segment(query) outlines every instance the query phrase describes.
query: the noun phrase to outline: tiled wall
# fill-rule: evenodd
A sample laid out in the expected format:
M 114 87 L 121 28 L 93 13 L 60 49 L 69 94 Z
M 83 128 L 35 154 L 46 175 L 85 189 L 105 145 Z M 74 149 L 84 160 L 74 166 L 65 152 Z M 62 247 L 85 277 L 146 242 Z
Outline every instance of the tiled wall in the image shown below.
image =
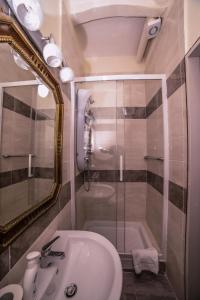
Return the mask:
M 172 284 L 180 300 L 184 299 L 184 272 L 185 262 L 184 258 L 185 250 L 185 233 L 186 211 L 187 175 L 187 135 L 186 112 L 185 77 L 184 57 L 183 6 L 183 0 L 174 1 L 172 8 L 168 11 L 163 23 L 160 35 L 156 39 L 151 46 L 151 48 L 146 60 L 146 73 L 163 73 L 167 75 L 168 100 L 169 112 L 170 172 L 169 195 L 168 235 L 167 264 L 167 273 Z M 152 231 L 156 232 L 160 231 L 159 223 L 160 213 L 162 209 L 162 191 L 156 185 L 149 187 L 147 202 L 147 219 Z M 162 155 L 163 151 L 162 147 L 159 149 L 154 149 L 155 139 L 159 140 L 158 144 L 162 145 L 162 136 L 158 135 L 161 125 L 162 106 L 161 103 L 157 105 L 157 109 L 152 112 L 147 121 L 147 142 L 149 151 Z M 158 178 L 158 174 L 162 179 L 163 173 L 162 162 L 148 162 L 148 171 L 152 173 L 156 182 Z M 151 87 L 146 86 L 147 96 L 147 101 L 150 101 L 154 95 L 158 95 L 159 85 L 151 85 Z M 154 127 L 155 136 L 150 135 Z

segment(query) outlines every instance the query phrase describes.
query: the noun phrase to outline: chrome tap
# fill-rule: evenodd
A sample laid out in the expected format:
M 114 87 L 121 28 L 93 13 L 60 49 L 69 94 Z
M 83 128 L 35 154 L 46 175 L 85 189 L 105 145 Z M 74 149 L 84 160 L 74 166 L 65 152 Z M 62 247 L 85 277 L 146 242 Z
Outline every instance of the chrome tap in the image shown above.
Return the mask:
M 59 237 L 60 239 L 60 236 L 56 236 L 56 237 L 42 247 L 41 254 L 40 262 L 40 266 L 41 268 L 45 268 L 49 267 L 52 263 L 52 261 L 54 258 L 57 259 L 64 259 L 65 257 L 65 253 L 61 251 L 52 251 L 51 248 L 52 246 Z

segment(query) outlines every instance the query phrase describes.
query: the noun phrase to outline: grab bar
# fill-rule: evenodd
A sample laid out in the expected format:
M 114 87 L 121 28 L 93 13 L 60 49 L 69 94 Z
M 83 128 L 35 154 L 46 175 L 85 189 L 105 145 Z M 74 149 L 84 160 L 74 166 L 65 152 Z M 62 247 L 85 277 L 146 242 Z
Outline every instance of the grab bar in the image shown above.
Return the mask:
M 1 156 L 4 158 L 21 157 L 29 157 L 30 154 L 18 154 L 14 155 L 8 154 L 2 154 Z M 34 156 L 35 158 L 35 155 L 31 154 L 33 158 Z
M 33 155 L 32 154 L 28 154 L 28 176 L 29 178 L 33 177 L 33 175 L 31 171 L 32 171 L 32 157 Z
M 160 157 L 148 156 L 144 156 L 144 159 L 149 160 L 153 160 L 164 161 L 164 158 Z
M 124 181 L 123 180 L 123 155 L 120 155 L 120 182 Z

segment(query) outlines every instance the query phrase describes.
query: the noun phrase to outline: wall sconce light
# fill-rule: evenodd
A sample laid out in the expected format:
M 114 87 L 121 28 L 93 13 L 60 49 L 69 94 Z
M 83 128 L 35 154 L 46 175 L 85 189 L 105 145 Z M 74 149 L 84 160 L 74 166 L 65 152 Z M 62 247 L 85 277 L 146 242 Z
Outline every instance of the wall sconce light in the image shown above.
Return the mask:
M 74 78 L 74 73 L 72 69 L 68 67 L 62 67 L 60 70 L 60 74 L 59 74 L 60 76 L 60 80 L 63 82 L 68 82 L 73 80 Z
M 46 38 L 45 37 L 42 39 L 47 40 L 48 40 L 48 43 L 44 46 L 43 51 L 43 55 L 44 59 L 49 66 L 55 68 L 60 67 L 62 63 L 62 55 L 61 51 L 57 45 L 56 45 L 54 40 L 51 34 L 50 37 Z
M 38 87 L 38 95 L 42 98 L 46 98 L 48 95 L 49 94 L 49 90 L 46 86 L 46 85 L 43 84 L 39 84 Z
M 68 82 L 73 81 L 74 77 L 74 73 L 72 69 L 69 67 L 65 67 L 64 64 L 62 64 L 62 68 L 60 70 L 59 75 L 62 82 L 64 83 Z
M 12 4 L 14 12 L 20 23 L 27 29 L 31 31 L 35 31 L 39 30 L 42 24 L 43 20 L 43 13 L 42 9 L 38 0 L 12 0 Z
M 29 66 L 24 60 L 16 51 L 12 49 L 11 52 L 13 56 L 15 62 L 17 66 L 24 70 L 28 71 L 29 70 Z

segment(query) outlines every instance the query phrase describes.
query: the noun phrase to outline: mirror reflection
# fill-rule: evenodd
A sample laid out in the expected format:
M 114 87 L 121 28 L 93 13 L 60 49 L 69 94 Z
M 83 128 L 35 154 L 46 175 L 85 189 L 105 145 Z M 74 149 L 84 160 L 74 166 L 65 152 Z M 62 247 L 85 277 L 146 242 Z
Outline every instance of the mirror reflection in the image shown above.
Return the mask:
M 52 91 L 45 86 L 40 79 L 12 48 L 7 44 L 0 44 L 0 50 L 2 54 L 0 58 L 0 67 L 3 71 L 0 73 L 1 99 L 0 112 L 1 116 L 0 121 L 1 142 L 0 157 L 0 226 L 4 226 L 30 209 L 34 207 L 47 197 L 49 196 L 53 188 L 55 180 L 54 173 L 54 155 L 55 150 L 54 146 L 56 103 Z

